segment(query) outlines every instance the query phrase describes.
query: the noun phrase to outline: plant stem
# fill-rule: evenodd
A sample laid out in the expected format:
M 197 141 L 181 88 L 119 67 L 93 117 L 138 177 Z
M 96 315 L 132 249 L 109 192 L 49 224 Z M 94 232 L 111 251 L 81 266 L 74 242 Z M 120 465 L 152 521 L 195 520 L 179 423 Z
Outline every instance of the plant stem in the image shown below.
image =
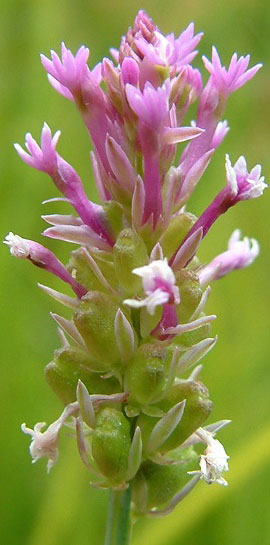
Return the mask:
M 110 491 L 107 518 L 106 531 L 104 545 L 130 545 L 131 533 L 130 507 L 131 499 L 131 483 L 125 491 L 116 491 L 112 489 Z
M 114 491 L 113 489 L 110 489 L 109 494 L 109 500 L 107 516 L 106 531 L 104 545 L 112 545 L 115 543 L 116 523 L 118 514 L 120 499 L 119 492 Z
M 128 487 L 122 494 L 120 501 L 120 505 L 118 519 L 118 524 L 116 538 L 116 545 L 130 545 L 131 535 L 131 520 L 130 515 L 131 493 L 131 482 Z

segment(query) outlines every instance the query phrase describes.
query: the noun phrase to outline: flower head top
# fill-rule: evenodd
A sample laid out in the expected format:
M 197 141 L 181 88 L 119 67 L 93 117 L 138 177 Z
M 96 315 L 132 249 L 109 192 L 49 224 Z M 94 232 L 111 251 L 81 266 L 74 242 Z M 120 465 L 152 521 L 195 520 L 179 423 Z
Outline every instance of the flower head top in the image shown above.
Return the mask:
M 135 44 L 140 54 L 150 62 L 155 65 L 160 65 L 172 67 L 178 71 L 182 65 L 189 64 L 198 52 L 193 50 L 199 42 L 203 34 L 201 33 L 194 35 L 194 24 L 190 23 L 187 28 L 183 31 L 177 39 L 171 34 L 165 36 L 157 30 L 153 31 L 151 43 L 142 36 L 135 39 Z
M 146 298 L 141 300 L 131 299 L 127 299 L 123 302 L 131 307 L 138 308 L 145 306 L 150 314 L 153 315 L 155 311 L 156 306 L 165 304 L 166 303 L 172 303 L 179 304 L 180 300 L 179 289 L 175 284 L 175 276 L 166 258 L 165 259 L 152 261 L 149 265 L 133 269 L 132 272 L 142 278 L 143 288 L 147 296 Z

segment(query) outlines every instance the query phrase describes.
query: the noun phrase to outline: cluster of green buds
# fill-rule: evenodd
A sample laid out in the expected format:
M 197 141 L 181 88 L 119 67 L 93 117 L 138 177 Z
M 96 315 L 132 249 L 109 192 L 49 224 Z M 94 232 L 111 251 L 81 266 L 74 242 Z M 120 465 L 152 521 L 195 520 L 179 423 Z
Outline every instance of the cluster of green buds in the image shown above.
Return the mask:
M 206 315 L 205 308 L 210 292 L 209 283 L 235 269 L 250 265 L 260 250 L 255 240 L 241 239 L 239 229 L 231 236 L 227 250 L 202 267 L 196 253 L 206 233 L 217 218 L 237 202 L 262 195 L 265 186 L 258 164 L 249 174 L 243 156 L 232 166 L 227 156 L 226 161 L 227 184 L 198 219 L 186 209 L 186 204 L 228 128 L 226 122 L 220 120 L 229 94 L 254 75 L 259 65 L 247 71 L 247 59 L 234 56 L 228 72 L 220 63 L 216 50 L 211 61 L 203 59 L 211 78 L 203 89 L 200 73 L 190 65 L 201 34 L 195 35 L 191 24 L 176 40 L 173 35 L 163 36 L 148 16 L 141 10 L 121 43 L 120 50 L 111 51 L 116 64 L 106 58 L 91 71 L 87 65 L 88 50 L 81 46 L 75 57 L 62 45 L 62 60 L 52 51 L 52 61 L 42 55 L 42 62 L 49 75 L 49 81 L 61 94 L 74 102 L 84 121 L 93 141 L 92 165 L 102 205 L 95 204 L 87 198 L 78 174 L 55 150 L 59 134 L 52 135 L 48 125 L 43 126 L 40 147 L 30 134 L 26 135 L 27 152 L 16 143 L 16 150 L 27 164 L 48 174 L 78 215 L 51 214 L 43 217 L 51 226 L 44 232 L 46 236 L 78 244 L 65 267 L 54 255 L 40 244 L 11 233 L 5 238 L 13 256 L 26 259 L 59 277 L 73 289 L 75 298 L 40 284 L 44 291 L 73 312 L 69 319 L 53 313 L 62 344 L 45 370 L 46 380 L 65 407 L 60 417 L 43 431 L 44 423 L 37 423 L 33 430 L 23 424 L 22 429 L 32 437 L 30 451 L 33 461 L 48 457 L 48 471 L 58 458 L 59 432 L 65 424 L 73 429 L 82 461 L 87 466 L 92 483 L 103 488 L 124 489 L 131 485 L 134 515 L 168 513 L 202 479 L 207 483 L 227 484 L 221 473 L 228 470 L 228 456 L 215 435 L 229 420 L 205 424 L 213 408 L 207 388 L 198 378 L 202 368 L 200 361 L 217 342 L 211 334 L 211 324 L 216 315 Z M 199 104 L 197 122 L 183 128 L 182 120 L 189 107 L 198 97 Z M 173 166 L 177 143 L 189 140 L 177 166 Z

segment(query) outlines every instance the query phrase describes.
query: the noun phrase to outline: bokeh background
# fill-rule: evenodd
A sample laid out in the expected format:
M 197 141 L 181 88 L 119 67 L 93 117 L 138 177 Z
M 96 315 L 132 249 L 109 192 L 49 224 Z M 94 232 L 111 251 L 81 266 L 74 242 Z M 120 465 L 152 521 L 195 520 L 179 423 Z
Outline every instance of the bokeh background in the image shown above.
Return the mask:
M 88 136 L 71 103 L 55 93 L 48 83 L 39 59 L 39 52 L 48 54 L 50 48 L 58 50 L 62 39 L 74 52 L 83 43 L 90 47 L 92 65 L 108 54 L 109 46 L 116 47 L 140 7 L 146 9 L 164 33 L 174 31 L 177 35 L 193 19 L 197 31 L 205 31 L 195 65 L 202 68 L 201 54 L 210 55 L 212 43 L 216 45 L 226 65 L 235 50 L 240 54 L 252 53 L 252 64 L 262 61 L 265 65 L 255 78 L 231 97 L 226 113 L 232 130 L 217 152 L 192 201 L 192 211 L 199 214 L 224 183 L 224 154 L 229 152 L 233 161 L 244 153 L 250 166 L 261 162 L 268 182 L 270 174 L 270 43 L 270 10 L 268 0 L 217 0 L 115 1 L 97 0 L 0 0 L 0 7 L 1 185 L 0 229 L 2 240 L 9 230 L 42 242 L 42 213 L 53 213 L 64 205 L 41 205 L 44 199 L 57 195 L 56 189 L 45 175 L 29 168 L 20 161 L 12 147 L 14 140 L 23 143 L 25 132 L 29 130 L 37 139 L 45 119 L 54 130 L 61 128 L 60 152 L 79 171 L 91 196 L 95 196 L 90 166 Z M 216 348 L 206 357 L 202 380 L 208 385 L 215 405 L 213 419 L 230 418 L 233 423 L 219 435 L 231 457 L 228 489 L 202 483 L 167 519 L 139 521 L 134 532 L 134 545 L 178 545 L 185 543 L 192 545 L 268 545 L 270 541 L 270 460 L 269 271 L 270 200 L 267 190 L 263 198 L 240 204 L 219 221 L 210 232 L 201 249 L 201 258 L 206 261 L 225 249 L 230 233 L 238 226 L 245 235 L 257 238 L 261 245 L 261 256 L 248 270 L 237 272 L 215 284 L 208 309 L 218 315 L 213 331 L 220 336 Z M 7 247 L 1 246 L 1 255 L 1 427 L 0 470 L 2 474 L 0 491 L 1 543 L 9 545 L 97 545 L 102 544 L 106 512 L 107 493 L 90 488 L 87 472 L 78 459 L 74 442 L 68 437 L 62 437 L 60 459 L 50 475 L 46 474 L 44 460 L 31 467 L 28 451 L 29 438 L 21 434 L 20 425 L 24 420 L 30 427 L 38 421 L 52 422 L 62 408 L 44 381 L 43 370 L 59 343 L 55 326 L 49 316 L 49 310 L 60 311 L 59 305 L 42 294 L 36 285 L 38 281 L 60 288 L 56 280 L 47 278 L 46 273 L 10 257 Z M 67 260 L 68 248 L 59 242 L 48 240 L 47 244 L 63 260 Z

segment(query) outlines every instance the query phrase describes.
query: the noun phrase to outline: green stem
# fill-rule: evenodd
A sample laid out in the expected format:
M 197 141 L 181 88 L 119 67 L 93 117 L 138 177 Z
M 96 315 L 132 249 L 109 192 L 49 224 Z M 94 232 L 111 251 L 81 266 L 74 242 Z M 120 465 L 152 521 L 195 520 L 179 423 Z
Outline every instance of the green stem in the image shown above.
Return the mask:
M 110 491 L 108 508 L 106 530 L 104 545 L 130 545 L 131 533 L 130 507 L 131 499 L 131 483 L 125 491 L 116 491 L 112 489 Z
M 128 487 L 122 494 L 120 501 L 120 506 L 118 520 L 118 524 L 116 538 L 116 545 L 130 545 L 131 535 L 131 519 L 130 515 L 131 493 L 131 482 Z
M 109 495 L 109 500 L 107 516 L 106 532 L 105 537 L 104 545 L 112 545 L 115 543 L 116 523 L 118 515 L 120 500 L 119 492 L 117 492 L 110 488 Z

